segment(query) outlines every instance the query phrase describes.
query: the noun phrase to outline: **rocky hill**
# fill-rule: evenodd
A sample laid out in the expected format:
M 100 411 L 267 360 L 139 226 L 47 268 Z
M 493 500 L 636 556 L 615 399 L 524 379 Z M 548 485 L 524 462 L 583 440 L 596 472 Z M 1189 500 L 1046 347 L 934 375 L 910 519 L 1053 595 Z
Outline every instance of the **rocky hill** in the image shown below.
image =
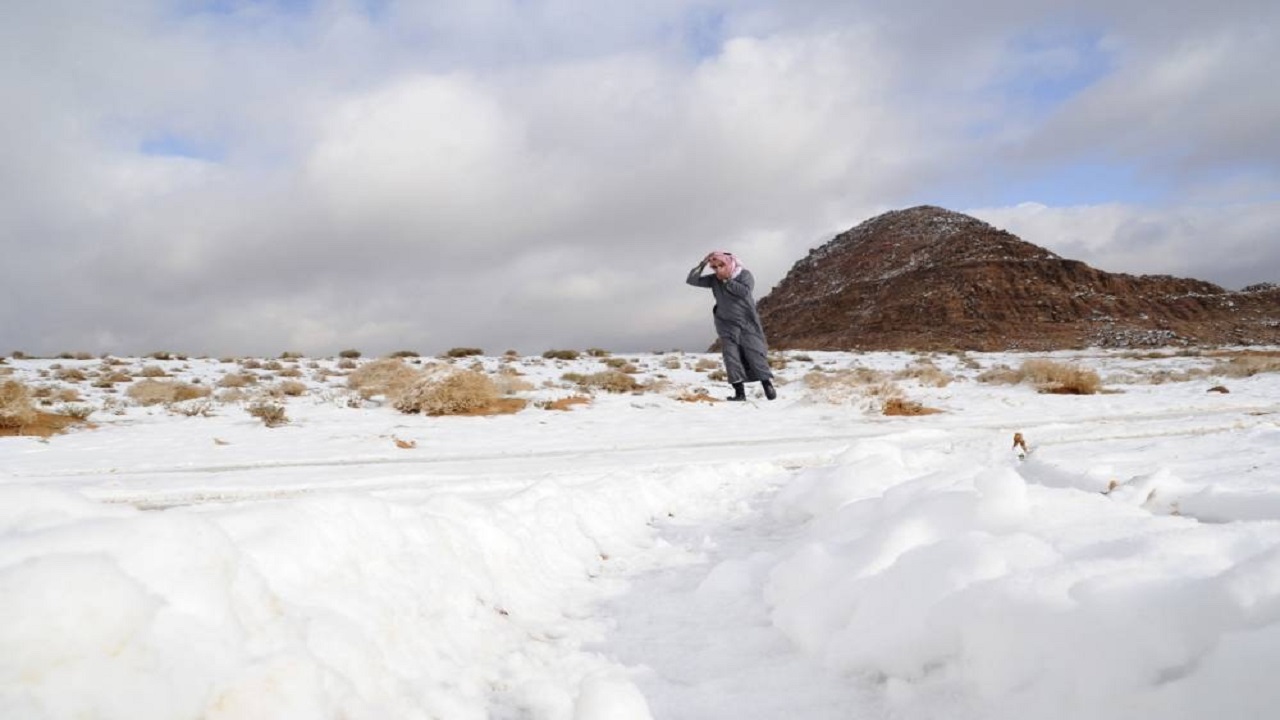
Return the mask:
M 937 207 L 923 206 L 879 215 L 841 234 L 796 263 L 782 281 L 758 305 L 772 347 L 803 349 L 1039 350 L 1086 347 L 1129 347 L 1280 344 L 1280 288 L 1268 283 L 1232 292 L 1205 281 L 1159 276 L 1108 273 L 1062 257 L 972 217 Z

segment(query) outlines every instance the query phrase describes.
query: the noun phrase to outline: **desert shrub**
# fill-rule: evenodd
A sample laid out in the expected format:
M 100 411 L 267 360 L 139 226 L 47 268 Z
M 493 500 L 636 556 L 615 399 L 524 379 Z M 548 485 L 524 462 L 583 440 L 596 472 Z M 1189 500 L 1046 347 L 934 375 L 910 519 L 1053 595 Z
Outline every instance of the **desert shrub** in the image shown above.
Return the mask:
M 588 348 L 585 352 L 589 357 L 602 358 L 609 357 L 612 353 L 608 350 L 600 348 Z
M 52 390 L 49 397 L 55 402 L 72 403 L 79 402 L 81 399 L 79 392 L 74 388 L 57 388 Z
M 36 410 L 32 403 L 30 392 L 26 385 L 16 380 L 6 380 L 0 384 L 0 428 L 21 428 L 35 421 L 37 415 Z
M 298 360 L 303 358 L 304 354 L 298 352 L 288 351 L 284 351 L 280 356 L 280 360 Z
M 400 395 L 420 377 L 422 371 L 409 367 L 401 358 L 382 358 L 365 364 L 352 372 L 347 379 L 347 386 L 358 393 L 365 400 L 379 395 L 394 398 Z
M 162 381 L 151 379 L 143 379 L 130 386 L 126 394 L 131 399 L 141 405 L 146 406 L 164 404 L 205 397 L 211 393 L 210 389 L 176 381 Z
M 266 427 L 275 427 L 289 423 L 284 405 L 270 400 L 261 398 L 251 403 L 246 409 L 250 415 L 261 420 Z
M 58 380 L 72 383 L 85 381 L 89 378 L 82 370 L 75 368 L 64 368 L 56 372 L 55 376 Z
M 217 402 L 225 404 L 236 404 L 246 401 L 251 394 L 240 388 L 228 388 L 217 393 L 214 397 Z
M 458 358 L 476 356 L 480 356 L 485 353 L 481 348 L 467 347 L 454 347 L 445 352 L 445 357 L 454 358 Z
M 228 373 L 219 379 L 216 385 L 223 388 L 241 388 L 258 383 L 258 378 L 252 373 Z
M 178 402 L 170 403 L 165 406 L 167 411 L 173 414 L 180 415 L 187 417 L 208 417 L 214 415 L 212 402 L 207 398 L 199 398 Z
M 915 380 L 922 385 L 941 388 L 947 386 L 952 380 L 951 376 L 939 368 L 930 359 L 917 359 L 906 367 L 894 373 L 893 377 L 897 380 Z
M 624 393 L 636 391 L 642 387 L 630 374 L 619 370 L 606 370 L 585 376 L 579 384 L 584 388 L 597 389 L 613 393 Z
M 661 365 L 664 369 L 671 370 L 677 370 L 682 368 L 682 362 L 680 357 L 675 355 L 663 357 Z
M 84 421 L 88 419 L 97 409 L 91 405 L 83 403 L 67 403 L 58 407 L 57 412 L 62 415 Z
M 1023 378 L 1022 374 L 1006 365 L 1001 364 L 980 373 L 976 378 L 978 382 L 993 384 L 1017 384 L 1021 382 Z
M 283 370 L 284 366 L 280 362 L 276 360 L 268 360 L 262 367 L 266 370 L 274 372 Z
M 729 380 L 726 371 L 722 369 L 717 369 L 707 373 L 707 380 L 718 382 L 723 382 Z
M 424 375 L 395 396 L 392 401 L 394 407 L 402 412 L 432 415 L 449 415 L 480 411 L 494 403 L 499 397 L 498 386 L 485 374 L 461 369 L 443 376 Z
M 302 370 L 296 367 L 285 367 L 277 373 L 277 377 L 288 378 L 296 378 L 304 376 Z
M 272 394 L 294 397 L 300 396 L 306 393 L 307 387 L 305 383 L 294 380 L 286 380 L 278 383 L 272 390 Z
M 533 383 L 523 379 L 519 375 L 510 373 L 502 372 L 497 375 L 494 379 L 495 384 L 502 395 L 510 395 L 535 389 Z
M 140 369 L 137 374 L 138 377 L 149 378 L 166 377 L 167 373 L 160 367 L 155 365 L 147 365 Z
M 242 360 L 240 364 L 241 368 L 248 370 L 254 370 L 263 368 L 262 362 L 254 358 L 247 358 Z
M 417 358 L 421 356 L 417 351 L 409 350 L 400 350 L 392 353 L 387 357 L 392 358 Z
M 890 416 L 918 416 L 939 413 L 938 409 L 927 407 L 918 402 L 912 401 L 900 396 L 894 396 L 885 400 L 880 408 L 883 415 Z
M 356 368 L 357 364 L 354 359 L 348 358 L 343 358 L 337 362 L 337 368 L 344 370 L 352 370 Z
M 1260 373 L 1276 372 L 1280 371 L 1280 358 L 1272 355 L 1259 353 L 1250 353 L 1233 356 L 1224 362 L 1220 361 L 1216 363 L 1212 371 L 1215 374 L 1233 378 L 1239 378 L 1250 377 Z
M 1034 385 L 1042 393 L 1085 395 L 1097 393 L 1101 388 L 1101 379 L 1095 371 L 1083 367 L 1040 359 L 1032 359 L 1023 362 L 1019 370 L 1025 381 Z
M 855 397 L 881 395 L 896 391 L 896 386 L 887 380 L 887 376 L 884 372 L 864 367 L 830 370 L 811 370 L 803 376 L 804 383 L 814 395 L 829 402 L 844 402 Z
M 704 357 L 697 360 L 694 366 L 694 370 L 702 372 L 710 371 L 719 368 L 721 364 L 719 361 Z
M 149 354 L 148 357 L 158 360 L 166 361 L 174 359 L 173 353 L 166 351 L 156 351 Z
M 542 357 L 547 359 L 570 360 L 575 360 L 579 358 L 580 354 L 577 350 L 567 349 L 551 349 L 542 353 Z
M 361 357 L 361 351 L 354 349 L 347 349 L 339 352 L 338 355 L 339 358 L 353 360 Z
M 28 355 L 24 352 L 20 351 L 13 351 L 9 356 L 16 360 L 20 360 L 27 359 Z

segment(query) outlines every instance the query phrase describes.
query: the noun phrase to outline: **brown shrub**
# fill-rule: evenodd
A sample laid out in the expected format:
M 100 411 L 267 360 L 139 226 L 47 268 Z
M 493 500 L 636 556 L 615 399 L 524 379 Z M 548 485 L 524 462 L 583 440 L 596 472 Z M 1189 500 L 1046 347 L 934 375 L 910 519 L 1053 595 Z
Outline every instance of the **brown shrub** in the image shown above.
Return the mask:
M 272 390 L 272 394 L 276 394 L 293 397 L 301 396 L 306 393 L 307 387 L 305 383 L 294 380 L 285 380 L 278 383 Z
M 1023 362 L 1016 371 L 1003 365 L 980 374 L 977 379 L 981 382 L 1009 384 L 1029 383 L 1036 387 L 1039 392 L 1055 394 L 1073 394 L 1080 395 L 1095 394 L 1101 390 L 1101 378 L 1095 371 L 1075 365 L 1060 363 L 1044 359 L 1031 359 Z
M 177 402 L 209 396 L 211 389 L 177 381 L 162 381 L 151 379 L 143 379 L 130 386 L 126 394 L 131 399 L 143 406 L 147 406 Z
M 929 359 L 918 359 L 905 368 L 894 373 L 893 377 L 897 380 L 915 380 L 922 385 L 934 387 L 946 387 L 954 378 L 939 368 Z
M 286 424 L 289 422 L 284 406 L 278 403 L 263 399 L 259 399 L 248 406 L 246 410 L 250 415 L 259 419 L 268 427 L 275 427 Z
M 1211 372 L 1215 374 L 1231 378 L 1245 378 L 1261 373 L 1276 372 L 1280 371 L 1280 357 L 1263 353 L 1248 353 L 1234 356 L 1225 361 L 1218 361 Z
M 168 375 L 161 367 L 154 365 L 149 365 L 143 367 L 137 374 L 138 377 L 149 378 L 164 377 Z
M 636 391 L 642 386 L 629 374 L 620 370 L 606 370 L 581 377 L 577 384 L 585 388 L 602 390 L 614 393 L 624 393 Z
M 216 385 L 223 388 L 242 388 L 259 382 L 255 374 L 247 373 L 229 373 L 220 378 Z
M 1032 383 L 1041 393 L 1084 395 L 1097 393 L 1101 388 L 1101 379 L 1095 371 L 1078 366 L 1033 358 L 1022 363 L 1020 371 L 1025 381 Z
M 882 414 L 889 416 L 916 416 L 940 413 L 941 410 L 927 407 L 917 402 L 909 400 L 900 396 L 896 396 L 886 399 L 882 406 Z
M 401 358 L 382 358 L 365 364 L 353 371 L 347 378 L 347 386 L 354 390 L 365 400 L 380 395 L 393 399 L 403 395 L 420 377 L 422 371 L 409 367 Z
M 0 428 L 8 428 L 19 429 L 36 421 L 36 410 L 32 403 L 30 393 L 26 385 L 16 380 L 7 380 L 0 384 Z
M 463 370 L 453 372 L 441 377 L 423 376 L 392 398 L 392 404 L 396 409 L 406 413 L 420 413 L 430 415 L 449 415 L 470 413 L 483 410 L 496 402 L 499 397 L 498 387 L 487 375 L 473 371 Z

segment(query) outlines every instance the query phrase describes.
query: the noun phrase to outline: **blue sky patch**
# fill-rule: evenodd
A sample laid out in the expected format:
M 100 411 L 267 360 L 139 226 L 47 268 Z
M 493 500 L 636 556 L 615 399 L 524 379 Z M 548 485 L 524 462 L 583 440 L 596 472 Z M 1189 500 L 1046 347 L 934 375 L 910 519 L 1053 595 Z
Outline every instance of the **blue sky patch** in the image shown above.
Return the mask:
M 160 133 L 143 138 L 137 150 L 144 155 L 188 158 L 212 162 L 220 162 L 226 158 L 226 148 L 219 143 L 207 140 L 200 140 L 174 133 Z

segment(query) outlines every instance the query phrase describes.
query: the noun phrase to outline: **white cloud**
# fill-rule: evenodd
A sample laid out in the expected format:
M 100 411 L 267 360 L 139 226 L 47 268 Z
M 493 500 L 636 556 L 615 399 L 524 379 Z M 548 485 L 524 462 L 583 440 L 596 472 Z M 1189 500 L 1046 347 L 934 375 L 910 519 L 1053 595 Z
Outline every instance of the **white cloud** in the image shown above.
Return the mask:
M 1113 204 L 1109 205 L 1052 208 L 1033 202 L 1014 207 L 969 210 L 970 214 L 1070 259 L 1081 260 L 1100 270 L 1138 274 L 1163 274 L 1207 280 L 1233 290 L 1260 282 L 1280 282 L 1280 243 L 1276 243 L 1276 228 L 1280 226 L 1280 202 L 1208 207 L 1189 207 L 1172 211 Z

